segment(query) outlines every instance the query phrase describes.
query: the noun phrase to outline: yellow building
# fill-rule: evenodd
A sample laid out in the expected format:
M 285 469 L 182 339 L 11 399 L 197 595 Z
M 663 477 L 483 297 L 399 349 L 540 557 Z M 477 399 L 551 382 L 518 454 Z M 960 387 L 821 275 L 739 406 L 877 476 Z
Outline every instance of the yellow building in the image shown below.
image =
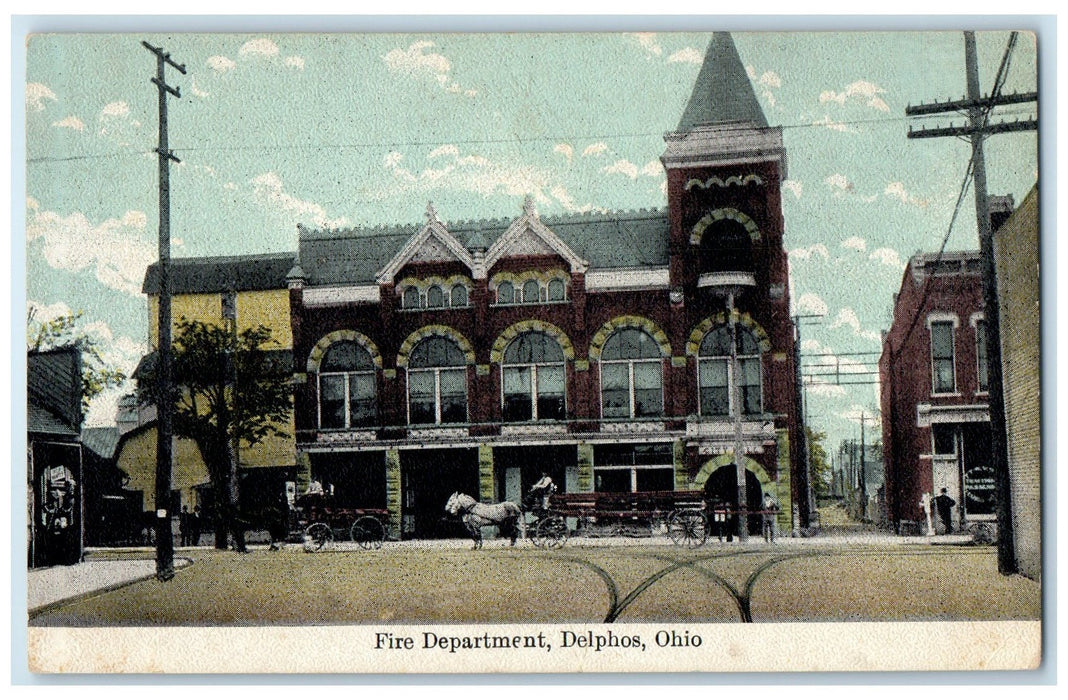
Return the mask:
M 292 335 L 286 277 L 293 264 L 293 253 L 267 255 L 176 259 L 172 260 L 170 283 L 172 295 L 172 337 L 177 333 L 177 325 L 183 319 L 223 325 L 224 307 L 233 306 L 238 332 L 261 325 L 271 328 L 274 342 L 270 348 L 291 357 Z M 281 428 L 288 438 L 271 437 L 252 447 L 241 445 L 239 451 L 240 490 L 243 502 L 272 500 L 284 492 L 284 482 L 294 480 L 296 459 L 292 412 Z M 145 511 L 155 510 L 156 429 L 155 410 L 141 410 L 132 425 L 126 425 L 117 450 L 117 464 L 129 477 L 127 489 L 141 492 Z M 197 504 L 207 511 L 211 502 L 209 473 L 193 440 L 174 438 L 171 511 L 179 512 L 182 505 L 192 511 Z M 147 270 L 142 292 L 148 296 L 149 343 L 154 350 L 158 344 L 159 275 L 154 263 Z M 142 367 L 154 358 L 154 353 L 142 360 Z

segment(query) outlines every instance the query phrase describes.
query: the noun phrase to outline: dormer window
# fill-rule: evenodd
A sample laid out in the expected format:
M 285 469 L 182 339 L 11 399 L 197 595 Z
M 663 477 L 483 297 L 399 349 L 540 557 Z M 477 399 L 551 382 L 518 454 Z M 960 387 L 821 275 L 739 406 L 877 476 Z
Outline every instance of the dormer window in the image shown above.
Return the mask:
M 420 306 L 420 297 L 419 290 L 414 287 L 409 287 L 404 290 L 402 298 L 402 308 L 409 309 L 418 309 Z
M 497 295 L 497 304 L 511 304 L 515 303 L 515 293 L 514 288 L 511 282 L 505 281 L 498 286 Z
M 460 283 L 453 286 L 451 293 L 451 306 L 456 307 L 464 307 L 468 305 L 468 292 L 466 287 Z
M 526 304 L 537 303 L 540 299 L 540 287 L 537 280 L 529 280 L 523 285 L 522 302 Z
M 427 292 L 427 308 L 441 308 L 444 304 L 444 296 L 441 287 L 434 285 L 429 288 Z
M 422 280 L 409 278 L 397 286 L 401 297 L 401 309 L 409 310 L 455 308 L 465 308 L 469 306 L 471 282 L 460 276 L 454 276 L 447 279 L 436 277 Z
M 503 273 L 495 277 L 490 286 L 496 289 L 496 305 L 504 305 L 517 304 L 528 305 L 546 303 L 561 303 L 566 301 L 567 272 L 560 270 L 538 272 L 530 271 L 518 274 Z

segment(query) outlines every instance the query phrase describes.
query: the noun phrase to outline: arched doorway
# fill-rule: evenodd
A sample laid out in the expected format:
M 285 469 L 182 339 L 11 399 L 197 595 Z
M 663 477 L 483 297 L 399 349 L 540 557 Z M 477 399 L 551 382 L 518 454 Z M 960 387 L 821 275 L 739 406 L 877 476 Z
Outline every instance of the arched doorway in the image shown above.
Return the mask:
M 720 467 L 707 476 L 703 488 L 706 502 L 710 504 L 721 504 L 733 509 L 738 508 L 738 493 L 736 467 L 734 464 L 728 464 Z M 748 511 L 752 513 L 761 510 L 764 488 L 760 480 L 753 471 L 745 469 L 746 489 L 746 506 Z M 761 534 L 762 520 L 760 515 L 748 515 L 748 534 Z M 733 532 L 737 531 L 737 527 L 733 525 Z

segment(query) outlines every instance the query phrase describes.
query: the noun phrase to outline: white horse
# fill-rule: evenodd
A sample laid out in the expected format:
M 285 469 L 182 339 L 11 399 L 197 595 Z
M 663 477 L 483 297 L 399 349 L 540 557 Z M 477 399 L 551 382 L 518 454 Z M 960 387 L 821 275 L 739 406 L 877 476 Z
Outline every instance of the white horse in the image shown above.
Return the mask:
M 483 504 L 466 494 L 454 492 L 450 497 L 445 507 L 447 513 L 460 516 L 466 528 L 474 540 L 474 549 L 480 549 L 483 543 L 481 527 L 488 525 L 498 525 L 502 536 L 510 537 L 511 546 L 515 545 L 519 532 L 519 521 L 522 515 L 520 507 L 513 502 L 507 501 L 494 504 Z

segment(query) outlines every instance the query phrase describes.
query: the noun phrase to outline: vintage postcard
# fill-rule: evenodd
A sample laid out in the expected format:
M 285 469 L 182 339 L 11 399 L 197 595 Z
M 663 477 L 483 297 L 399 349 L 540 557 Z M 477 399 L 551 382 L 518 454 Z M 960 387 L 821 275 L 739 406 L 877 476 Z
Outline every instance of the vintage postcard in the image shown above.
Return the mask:
M 899 32 L 724 32 L 709 24 L 705 33 L 37 33 L 25 43 L 25 228 L 27 356 L 27 661 L 29 673 L 482 673 L 1036 670 L 1043 660 L 1038 161 L 1040 35 L 1024 27 Z

